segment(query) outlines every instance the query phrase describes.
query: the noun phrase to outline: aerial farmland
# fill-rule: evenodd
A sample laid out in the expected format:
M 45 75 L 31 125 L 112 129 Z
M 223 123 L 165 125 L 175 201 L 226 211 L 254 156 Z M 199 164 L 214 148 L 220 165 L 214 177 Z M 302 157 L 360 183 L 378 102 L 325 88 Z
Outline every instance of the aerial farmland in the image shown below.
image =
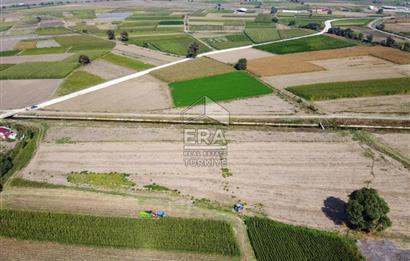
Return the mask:
M 20 3 L 4 0 L 0 19 L 0 260 L 296 260 L 406 260 L 410 259 L 410 22 L 410 5 L 403 1 L 302 1 L 182 0 L 58 1 L 44 2 L 33 0 Z

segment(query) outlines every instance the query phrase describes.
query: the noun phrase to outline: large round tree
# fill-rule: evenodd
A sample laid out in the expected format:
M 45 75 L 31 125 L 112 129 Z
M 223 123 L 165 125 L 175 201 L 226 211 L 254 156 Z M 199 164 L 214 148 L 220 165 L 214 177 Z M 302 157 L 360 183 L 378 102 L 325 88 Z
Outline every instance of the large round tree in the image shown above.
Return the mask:
M 375 189 L 369 188 L 362 188 L 362 189 L 354 191 L 349 195 L 349 200 L 347 204 L 347 217 L 350 224 L 354 229 L 366 231 L 379 231 L 383 230 L 388 227 L 391 226 L 391 222 L 387 215 L 389 208 L 386 202 L 380 197 Z

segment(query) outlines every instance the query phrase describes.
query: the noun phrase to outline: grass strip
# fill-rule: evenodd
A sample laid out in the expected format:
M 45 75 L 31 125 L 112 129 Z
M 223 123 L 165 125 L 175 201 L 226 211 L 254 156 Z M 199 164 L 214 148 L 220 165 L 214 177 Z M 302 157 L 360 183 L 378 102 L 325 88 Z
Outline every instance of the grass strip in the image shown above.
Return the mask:
M 108 54 L 102 57 L 102 59 L 114 64 L 132 69 L 138 71 L 144 70 L 153 67 L 152 65 L 144 63 L 144 62 L 129 58 L 128 58 L 124 56 L 118 55 L 111 53 Z
M 75 71 L 64 80 L 64 81 L 57 91 L 55 95 L 56 96 L 61 96 L 74 92 L 81 90 L 90 86 L 96 85 L 100 83 L 104 82 L 104 80 L 98 76 L 89 73 L 84 71 Z

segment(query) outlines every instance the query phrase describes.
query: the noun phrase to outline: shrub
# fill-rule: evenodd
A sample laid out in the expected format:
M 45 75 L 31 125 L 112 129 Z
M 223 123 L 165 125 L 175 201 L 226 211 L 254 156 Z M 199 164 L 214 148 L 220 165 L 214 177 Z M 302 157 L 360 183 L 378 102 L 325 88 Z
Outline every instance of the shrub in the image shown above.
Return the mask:
M 128 33 L 129 32 L 124 31 L 122 32 L 121 33 L 120 40 L 124 42 L 128 41 L 129 40 Z
M 243 58 L 239 59 L 237 63 L 234 66 L 235 69 L 240 70 L 246 70 L 247 68 L 247 59 Z
M 115 38 L 115 32 L 112 30 L 108 30 L 107 32 L 107 36 L 109 40 L 114 40 Z
M 80 55 L 79 58 L 79 63 L 83 65 L 89 64 L 91 61 L 89 57 L 85 55 Z
M 197 55 L 199 50 L 199 46 L 197 42 L 192 42 L 194 43 L 191 43 L 189 47 L 188 48 L 188 49 L 186 57 L 189 58 L 195 58 Z
M 369 188 L 362 188 L 362 189 L 354 191 L 349 195 L 349 200 L 347 204 L 347 214 L 348 220 L 352 228 L 369 232 L 372 231 L 381 231 L 392 225 L 391 222 L 387 215 L 389 208 L 386 202 L 380 197 L 375 189 Z

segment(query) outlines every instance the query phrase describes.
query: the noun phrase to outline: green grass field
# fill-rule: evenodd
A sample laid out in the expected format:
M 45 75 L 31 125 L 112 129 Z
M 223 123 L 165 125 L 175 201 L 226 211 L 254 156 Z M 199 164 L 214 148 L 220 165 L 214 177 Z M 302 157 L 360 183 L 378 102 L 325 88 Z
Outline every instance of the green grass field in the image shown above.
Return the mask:
M 172 218 L 167 218 L 156 220 L 90 216 L 19 211 L 2 209 L 0 213 L 0 236 L 25 240 L 48 241 L 66 244 L 84 245 L 91 246 L 136 249 L 151 249 L 169 251 L 183 251 L 232 256 L 239 256 L 239 249 L 234 236 L 233 230 L 227 222 L 216 220 Z
M 10 50 L 6 51 L 0 51 L 0 57 L 11 56 L 13 56 L 19 53 L 21 51 L 19 50 Z
M 81 65 L 78 62 L 78 58 L 80 54 L 75 54 L 64 60 L 56 62 L 29 62 L 17 64 L 6 69 L 0 72 L 0 79 L 59 79 L 64 78 L 75 69 Z M 92 60 L 105 54 L 108 51 L 100 50 L 88 50 L 85 52 Z
M 211 46 L 216 49 L 224 49 L 238 47 L 252 44 L 252 41 L 244 34 L 231 34 L 233 35 L 220 36 L 201 39 L 203 40 Z
M 98 188 L 108 189 L 113 190 L 124 189 L 128 189 L 134 186 L 136 184 L 128 180 L 128 174 L 122 173 L 114 173 L 116 172 L 108 173 L 99 173 L 83 171 L 83 172 L 70 173 L 67 178 L 68 182 L 78 185 L 86 185 Z
M 255 47 L 255 48 L 259 49 L 273 53 L 280 54 L 303 52 L 323 50 L 341 48 L 354 46 L 357 45 L 350 41 L 335 38 L 323 35 L 318 35 L 320 36 L 316 36 L 294 40 L 283 42 L 268 44 Z
M 91 19 L 96 18 L 95 12 L 94 10 L 90 10 L 87 9 L 83 10 L 74 10 L 70 12 L 75 16 L 80 19 Z
M 202 97 L 206 96 L 215 101 L 230 100 L 240 98 L 256 96 L 267 94 L 272 92 L 272 89 L 263 84 L 245 72 L 232 72 L 230 73 L 207 77 L 191 80 L 171 83 L 170 87 L 174 105 L 178 107 L 183 106 L 189 106 L 196 102 Z
M 195 41 L 194 39 L 189 36 L 185 34 L 177 34 L 179 35 L 161 36 L 137 37 L 129 39 L 129 43 L 165 52 L 180 55 L 186 55 L 188 48 L 191 43 Z M 209 48 L 202 44 L 203 43 L 198 43 L 200 47 L 199 52 L 200 53 L 204 52 L 209 51 Z
M 105 81 L 101 78 L 95 75 L 88 73 L 84 71 L 75 71 L 64 80 L 64 81 L 58 89 L 55 95 L 56 96 L 62 96 L 70 93 L 75 92 L 94 85 L 104 82 Z
M 245 30 L 245 34 L 255 43 L 260 43 L 278 40 L 280 39 L 280 36 L 277 30 L 273 28 L 248 28 Z
M 278 31 L 281 39 L 287 39 L 291 38 L 298 37 L 315 33 L 316 32 L 308 29 L 298 28 L 291 28 L 293 29 L 279 30 Z
M 39 35 L 51 35 L 64 34 L 71 33 L 71 30 L 68 29 L 64 27 L 51 27 L 47 28 L 37 28 L 35 32 Z
M 140 61 L 123 56 L 114 54 L 110 53 L 106 55 L 101 58 L 111 63 L 115 64 L 132 69 L 138 71 L 144 70 L 152 67 L 152 65 L 144 63 Z
M 322 261 L 329 260 L 364 260 L 356 246 L 354 240 L 340 236 L 334 233 L 321 231 L 313 229 L 285 224 L 277 222 L 264 218 L 258 218 L 249 218 L 245 221 L 248 230 L 248 234 L 257 259 L 259 261 L 292 260 L 309 260 Z
M 0 64 L 0 71 L 2 71 L 14 65 L 15 64 Z
M 65 47 L 52 47 L 48 48 L 40 48 L 26 49 L 22 51 L 19 55 L 35 55 L 46 54 L 59 53 L 63 53 L 67 50 L 66 49 Z
M 404 78 L 385 79 L 373 80 L 358 81 L 344 82 L 340 82 L 316 84 L 291 87 L 285 88 L 289 91 L 307 100 L 314 101 L 344 98 L 371 96 L 378 96 L 402 94 L 410 94 L 410 77 Z
M 336 21 L 332 22 L 332 26 L 335 27 L 353 26 L 364 26 L 368 24 L 376 18 L 363 18 L 361 19 L 352 19 Z
M 70 51 L 86 50 L 95 49 L 101 50 L 106 49 L 112 49 L 115 45 L 115 43 L 111 41 L 105 40 L 91 36 L 87 35 L 77 35 L 75 36 L 65 36 L 55 37 L 55 39 L 61 46 L 66 48 L 70 48 Z

